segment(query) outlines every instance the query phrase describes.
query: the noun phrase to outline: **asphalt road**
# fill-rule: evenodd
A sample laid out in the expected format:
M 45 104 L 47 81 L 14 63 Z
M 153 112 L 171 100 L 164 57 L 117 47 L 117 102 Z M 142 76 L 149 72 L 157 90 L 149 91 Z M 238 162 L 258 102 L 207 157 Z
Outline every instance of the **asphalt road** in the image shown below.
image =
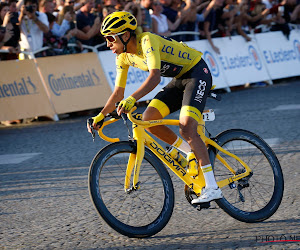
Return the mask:
M 300 172 L 299 164 L 300 156 L 300 79 L 285 81 L 278 81 L 274 85 L 262 88 L 251 88 L 224 94 L 221 102 L 209 100 L 206 107 L 215 109 L 216 120 L 208 124 L 208 130 L 214 135 L 229 128 L 242 128 L 257 133 L 270 144 L 277 155 L 283 170 L 285 181 L 284 197 L 278 211 L 270 218 L 264 222 L 253 224 L 248 224 L 237 221 L 230 217 L 219 208 L 197 211 L 185 200 L 183 189 L 183 184 L 173 176 L 176 196 L 174 213 L 168 225 L 158 235 L 145 239 L 130 239 L 117 233 L 104 223 L 95 210 L 90 200 L 87 181 L 89 165 L 97 151 L 108 144 L 98 138 L 93 142 L 85 127 L 86 117 L 78 117 L 57 122 L 36 122 L 30 125 L 25 125 L 0 128 L 0 249 L 114 249 L 266 249 L 300 249 L 300 184 L 299 180 Z M 107 134 L 127 140 L 127 130 L 121 121 L 105 130 Z M 169 116 L 178 118 L 178 112 Z

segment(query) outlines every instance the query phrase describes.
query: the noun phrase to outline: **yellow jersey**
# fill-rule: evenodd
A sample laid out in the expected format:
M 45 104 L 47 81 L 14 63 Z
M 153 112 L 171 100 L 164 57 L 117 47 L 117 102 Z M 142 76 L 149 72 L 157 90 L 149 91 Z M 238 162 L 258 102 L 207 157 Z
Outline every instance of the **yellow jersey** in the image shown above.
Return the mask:
M 125 88 L 129 66 L 132 66 L 140 69 L 146 71 L 153 69 L 160 69 L 161 76 L 178 78 L 188 71 L 200 61 L 203 54 L 196 50 L 189 47 L 185 44 L 181 42 L 178 42 L 170 38 L 164 37 L 147 32 L 145 32 L 137 35 L 137 54 L 123 53 L 117 56 L 116 61 L 116 69 L 117 73 L 116 80 L 116 86 Z

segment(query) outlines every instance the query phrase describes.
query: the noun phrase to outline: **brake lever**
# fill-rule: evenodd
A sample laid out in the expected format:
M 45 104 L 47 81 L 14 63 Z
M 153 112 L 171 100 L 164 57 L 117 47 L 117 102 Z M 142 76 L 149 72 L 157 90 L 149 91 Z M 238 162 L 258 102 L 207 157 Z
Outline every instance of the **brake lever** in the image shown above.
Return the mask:
M 89 127 L 91 131 L 92 139 L 93 137 L 93 143 L 95 140 L 95 132 L 92 125 L 93 124 L 93 120 L 94 119 L 91 118 L 87 119 L 87 124 Z

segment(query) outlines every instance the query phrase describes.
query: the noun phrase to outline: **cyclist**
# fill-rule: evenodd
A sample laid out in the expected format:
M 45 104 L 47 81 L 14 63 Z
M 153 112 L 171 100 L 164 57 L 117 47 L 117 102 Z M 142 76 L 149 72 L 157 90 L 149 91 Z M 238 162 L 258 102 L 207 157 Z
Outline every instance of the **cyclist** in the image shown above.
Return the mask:
M 135 102 L 153 90 L 160 82 L 162 76 L 173 77 L 172 81 L 158 93 L 148 106 L 143 115 L 143 120 L 148 120 L 161 119 L 171 113 L 181 109 L 180 114 L 180 133 L 185 141 L 176 135 L 172 130 L 165 126 L 157 126 L 149 128 L 147 130 L 160 139 L 186 153 L 193 151 L 202 170 L 205 178 L 206 185 L 200 196 L 192 201 L 193 204 L 201 203 L 222 198 L 222 193 L 216 182 L 209 159 L 207 148 L 197 133 L 198 122 L 201 116 L 205 105 L 206 99 L 212 85 L 212 78 L 209 70 L 205 62 L 201 57 L 202 53 L 185 45 L 169 38 L 160 36 L 147 32 L 136 34 L 137 22 L 134 16 L 128 12 L 122 11 L 118 11 L 112 13 L 105 18 L 101 27 L 101 34 L 107 39 L 107 46 L 117 55 L 116 60 L 116 67 L 117 73 L 114 91 L 109 98 L 105 106 L 99 114 L 93 118 L 93 128 L 98 130 L 101 126 L 105 115 L 111 112 L 115 109 L 115 103 L 120 102 L 117 111 L 119 115 L 124 112 L 128 112 L 134 106 Z M 149 72 L 149 75 L 140 87 L 130 96 L 123 101 L 128 69 L 130 65 Z

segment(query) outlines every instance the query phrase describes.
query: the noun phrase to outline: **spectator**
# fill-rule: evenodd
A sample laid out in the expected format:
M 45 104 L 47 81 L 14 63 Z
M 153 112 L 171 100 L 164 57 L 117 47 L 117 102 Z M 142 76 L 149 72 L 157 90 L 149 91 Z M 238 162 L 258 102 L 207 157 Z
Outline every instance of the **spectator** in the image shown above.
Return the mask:
M 176 20 L 180 18 L 182 20 L 181 8 L 181 1 L 178 2 L 177 0 L 160 0 L 163 6 L 163 10 L 162 14 L 164 14 L 171 23 L 174 24 L 176 23 Z M 178 41 L 185 40 L 180 36 L 173 36 L 172 39 L 174 39 Z M 180 24 L 175 31 L 178 31 L 183 30 L 181 23 Z
M 173 0 L 160 0 L 160 3 L 162 3 L 163 9 L 162 15 L 163 13 L 168 19 L 170 21 L 173 23 L 175 23 L 175 22 L 178 17 L 178 7 Z
M 237 33 L 244 37 L 246 41 L 251 41 L 251 38 L 247 35 L 249 34 L 251 29 L 253 28 L 263 20 L 264 20 L 266 16 L 270 13 L 269 9 L 265 9 L 260 13 L 254 16 L 252 16 L 248 13 L 250 9 L 246 0 L 241 0 L 239 3 L 240 10 L 240 14 L 237 19 Z M 271 20 L 267 21 L 270 22 Z
M 15 0 L 8 0 L 9 8 L 9 10 L 11 13 L 18 12 L 17 3 L 19 1 Z
M 205 37 L 208 41 L 213 49 L 217 54 L 220 54 L 220 52 L 219 48 L 215 46 L 212 40 L 212 37 L 216 37 L 220 36 L 220 33 L 218 31 L 217 33 L 212 35 L 211 32 L 219 29 L 219 25 L 221 24 L 221 17 L 223 13 L 223 10 L 222 12 L 224 0 L 216 0 L 216 1 L 213 7 L 208 15 L 205 19 L 204 23 L 203 24 L 203 28 L 205 36 Z
M 39 11 L 43 13 L 49 13 L 53 14 L 55 6 L 54 2 L 52 1 L 54 0 L 41 0 L 40 3 L 39 7 Z
M 66 31 L 64 34 L 55 34 L 60 37 L 64 35 L 66 33 L 70 33 L 71 31 L 71 35 L 75 36 L 80 39 L 83 40 L 89 40 L 92 36 L 93 38 L 94 34 L 98 32 L 98 28 L 100 24 L 100 22 L 99 18 L 96 18 L 94 23 L 91 29 L 86 33 L 85 33 L 77 28 L 76 23 L 76 15 L 74 11 L 72 6 L 65 6 L 59 14 L 58 19 L 57 25 L 61 27 L 63 26 Z
M 7 27 L 0 26 L 0 49 L 3 50 L 8 50 L 10 49 L 5 46 L 3 45 L 9 40 L 10 40 L 13 35 L 13 28 L 11 24 L 8 24 Z M 1 57 L 0 59 L 1 61 Z
M 58 13 L 62 10 L 65 4 L 65 1 L 63 0 L 56 0 L 56 5 L 55 12 Z
M 183 2 L 180 0 L 178 0 L 178 5 L 180 9 L 180 14 L 182 21 L 180 26 L 182 31 L 195 31 L 196 27 L 197 13 L 197 8 L 194 2 L 194 0 L 186 0 Z M 194 35 L 183 35 L 181 38 L 181 40 L 187 41 L 194 40 Z
M 82 43 L 91 46 L 93 46 L 97 44 L 98 39 L 100 39 L 97 35 L 99 36 L 99 32 L 101 24 L 100 23 L 100 17 L 97 17 L 91 13 L 91 11 L 94 7 L 95 0 L 87 0 L 86 4 L 82 7 L 76 17 L 77 23 L 77 28 L 82 31 L 86 34 L 90 31 L 95 23 L 96 23 L 96 28 L 93 34 L 91 39 L 82 41 Z
M 25 4 L 21 8 L 21 12 L 19 18 L 20 25 L 21 31 L 21 40 L 20 44 L 22 49 L 33 52 L 42 48 L 43 44 L 43 34 L 49 32 L 49 23 L 46 14 L 37 11 L 38 4 L 37 0 L 25 0 Z M 40 55 L 35 55 L 38 56 Z
M 177 18 L 175 22 L 173 23 L 167 19 L 167 18 L 163 13 L 162 15 L 163 8 L 162 4 L 158 1 L 157 1 L 152 4 L 153 14 L 151 15 L 152 21 L 152 28 L 153 32 L 159 35 L 166 36 L 170 36 L 171 32 L 171 31 L 176 30 L 176 28 L 180 25 L 181 21 L 181 18 Z
M 202 2 L 201 1 L 197 4 L 197 8 L 196 23 L 195 31 L 199 31 L 200 33 L 204 31 L 199 30 L 199 24 L 204 22 L 204 21 L 208 15 L 215 4 L 216 1 L 214 0 L 210 1 Z M 200 39 L 198 35 L 195 35 L 195 40 L 199 40 Z M 204 36 L 203 32 L 202 35 L 203 36 Z
M 143 32 L 152 32 L 152 21 L 151 16 L 149 10 L 152 6 L 153 0 L 141 0 L 140 4 L 141 8 L 142 16 L 142 26 Z
M 117 10 L 116 7 L 118 3 L 117 0 L 104 0 L 104 4 L 102 12 L 103 18 Z
M 137 20 L 137 26 L 136 33 L 138 34 L 143 32 L 142 27 L 142 14 L 140 4 L 137 4 L 133 2 L 129 2 L 125 5 L 124 10 L 125 11 L 127 11 L 134 15 Z
M 276 24 L 271 26 L 271 31 L 282 31 L 283 34 L 289 39 L 290 32 L 290 28 L 288 24 L 288 23 L 296 20 L 295 18 L 297 11 L 296 4 L 297 6 L 297 1 L 295 0 L 284 0 L 281 4 L 275 7 L 276 18 L 275 20 Z
M 71 30 L 76 28 L 74 23 L 75 19 L 75 13 L 73 7 L 74 6 L 68 5 L 70 6 L 65 6 L 60 12 L 58 15 L 57 20 L 57 22 L 54 22 L 51 30 L 54 35 L 58 37 L 61 37 L 65 35 L 67 31 Z
M 11 60 L 16 59 L 18 58 L 18 54 L 20 50 L 19 47 L 20 34 L 20 30 L 18 24 L 18 13 L 16 12 L 10 12 L 9 9 L 9 4 L 5 3 L 1 3 L 0 6 L 0 24 L 1 26 L 6 28 L 7 27 L 12 28 L 13 34 L 13 35 L 9 40 L 4 43 L 5 49 L 10 51 L 10 53 L 8 54 L 1 54 L 2 61 L 3 60 Z

